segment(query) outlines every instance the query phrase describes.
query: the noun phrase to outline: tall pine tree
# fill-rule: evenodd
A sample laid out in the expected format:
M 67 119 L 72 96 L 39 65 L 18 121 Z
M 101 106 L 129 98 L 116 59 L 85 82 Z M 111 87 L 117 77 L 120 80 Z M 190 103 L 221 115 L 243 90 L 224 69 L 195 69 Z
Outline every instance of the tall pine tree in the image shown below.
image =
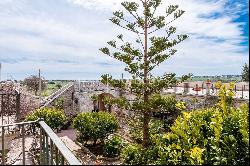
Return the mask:
M 244 66 L 243 65 L 242 74 L 242 81 L 249 82 L 249 66 L 246 62 Z
M 181 79 L 177 79 L 175 73 L 167 73 L 160 77 L 159 76 L 155 77 L 152 75 L 152 71 L 163 62 L 176 53 L 177 51 L 174 47 L 189 37 L 185 34 L 175 35 L 176 31 L 176 27 L 170 26 L 171 23 L 176 20 L 184 14 L 184 11 L 180 9 L 178 5 L 171 5 L 167 7 L 163 16 L 156 15 L 157 11 L 162 4 L 162 0 L 141 0 L 137 2 L 123 2 L 121 4 L 125 10 L 131 16 L 126 18 L 123 10 L 113 12 L 113 16 L 110 20 L 115 24 L 124 29 L 129 31 L 137 36 L 134 42 L 125 42 L 123 34 L 118 35 L 116 40 L 114 40 L 107 42 L 109 46 L 100 49 L 103 53 L 125 63 L 126 65 L 125 71 L 131 74 L 133 78 L 129 87 L 125 86 L 124 80 L 113 79 L 112 76 L 106 75 L 102 75 L 102 82 L 107 83 L 111 86 L 123 89 L 129 88 L 129 91 L 136 96 L 136 100 L 132 103 L 127 101 L 125 97 L 115 100 L 127 109 L 131 111 L 136 111 L 141 113 L 143 117 L 143 143 L 144 147 L 147 147 L 149 140 L 149 122 L 153 112 L 158 110 L 160 106 L 161 96 L 159 95 L 162 90 L 171 86 L 173 86 L 185 80 L 191 76 L 189 75 L 184 75 Z M 160 30 L 165 30 L 164 36 L 159 35 Z M 174 35 L 174 39 L 170 37 Z

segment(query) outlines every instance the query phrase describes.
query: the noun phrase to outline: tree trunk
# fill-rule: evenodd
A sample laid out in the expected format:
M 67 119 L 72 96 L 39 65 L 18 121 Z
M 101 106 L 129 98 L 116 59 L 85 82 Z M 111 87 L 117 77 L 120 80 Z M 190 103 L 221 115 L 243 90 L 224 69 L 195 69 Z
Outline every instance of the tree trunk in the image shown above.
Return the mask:
M 148 56 L 147 52 L 148 48 L 148 22 L 147 24 L 148 20 L 146 13 L 144 12 L 145 16 L 144 35 L 145 41 L 144 58 L 144 92 L 144 103 L 147 103 L 148 101 L 148 97 L 149 97 L 147 88 L 148 84 Z M 146 147 L 148 146 L 149 140 L 149 127 L 150 115 L 148 111 L 149 110 L 144 110 L 143 119 L 143 146 Z M 147 5 L 147 0 L 145 0 L 144 5 L 145 10 L 146 11 Z
M 148 146 L 149 142 L 149 129 L 150 115 L 150 114 L 146 112 L 144 113 L 143 124 L 143 146 L 146 147 Z

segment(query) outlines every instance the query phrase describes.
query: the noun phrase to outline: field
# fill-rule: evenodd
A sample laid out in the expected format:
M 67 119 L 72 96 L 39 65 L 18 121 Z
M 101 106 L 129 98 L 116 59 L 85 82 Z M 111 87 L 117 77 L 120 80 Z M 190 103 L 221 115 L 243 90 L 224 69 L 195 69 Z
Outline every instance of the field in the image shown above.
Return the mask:
M 50 81 L 49 83 L 48 81 L 47 88 L 42 92 L 42 96 L 45 97 L 49 96 L 50 95 L 61 87 L 65 86 L 68 82 L 69 81 Z

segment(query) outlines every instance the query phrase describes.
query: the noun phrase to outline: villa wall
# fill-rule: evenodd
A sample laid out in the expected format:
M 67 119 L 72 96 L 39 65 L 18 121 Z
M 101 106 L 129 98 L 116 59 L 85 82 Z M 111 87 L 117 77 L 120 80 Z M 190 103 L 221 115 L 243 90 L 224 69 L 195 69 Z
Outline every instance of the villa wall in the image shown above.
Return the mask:
M 64 102 L 63 103 L 63 108 L 65 112 L 66 115 L 76 115 L 79 111 L 79 104 L 78 100 L 75 96 L 75 88 L 73 84 L 72 86 L 71 86 L 66 90 L 58 97 L 56 97 L 58 98 L 54 100 L 46 107 L 50 107 L 55 106 L 55 105 L 57 101 L 57 100 L 62 98 Z

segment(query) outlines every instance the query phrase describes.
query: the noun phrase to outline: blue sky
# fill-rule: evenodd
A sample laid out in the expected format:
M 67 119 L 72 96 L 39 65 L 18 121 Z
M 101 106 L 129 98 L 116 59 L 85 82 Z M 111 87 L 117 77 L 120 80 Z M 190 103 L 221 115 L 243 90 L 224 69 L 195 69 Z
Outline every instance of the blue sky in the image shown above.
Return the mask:
M 42 75 L 48 79 L 99 79 L 102 74 L 108 73 L 120 78 L 125 66 L 120 62 L 104 55 L 99 50 L 99 48 L 106 46 L 106 42 L 112 40 L 121 32 L 121 29 L 112 24 L 108 19 L 112 16 L 112 11 L 120 9 L 122 0 L 11 0 L 0 0 L 0 61 L 2 64 L 2 80 L 11 76 L 16 79 L 22 79 L 33 74 L 37 74 L 39 67 L 42 71 Z M 178 21 L 171 24 L 177 27 L 177 32 L 189 34 L 190 38 L 177 47 L 178 51 L 176 55 L 172 57 L 161 65 L 158 69 L 154 71 L 154 75 L 159 75 L 165 72 L 174 72 L 178 75 L 192 73 L 195 75 L 211 75 L 234 74 L 240 74 L 243 64 L 249 61 L 249 15 L 248 0 L 163 0 L 163 7 L 172 4 L 179 4 L 180 8 L 184 9 L 186 12 Z M 132 35 L 122 30 L 122 32 L 129 40 L 134 39 Z M 164 8 L 160 8 L 157 14 L 164 13 Z

